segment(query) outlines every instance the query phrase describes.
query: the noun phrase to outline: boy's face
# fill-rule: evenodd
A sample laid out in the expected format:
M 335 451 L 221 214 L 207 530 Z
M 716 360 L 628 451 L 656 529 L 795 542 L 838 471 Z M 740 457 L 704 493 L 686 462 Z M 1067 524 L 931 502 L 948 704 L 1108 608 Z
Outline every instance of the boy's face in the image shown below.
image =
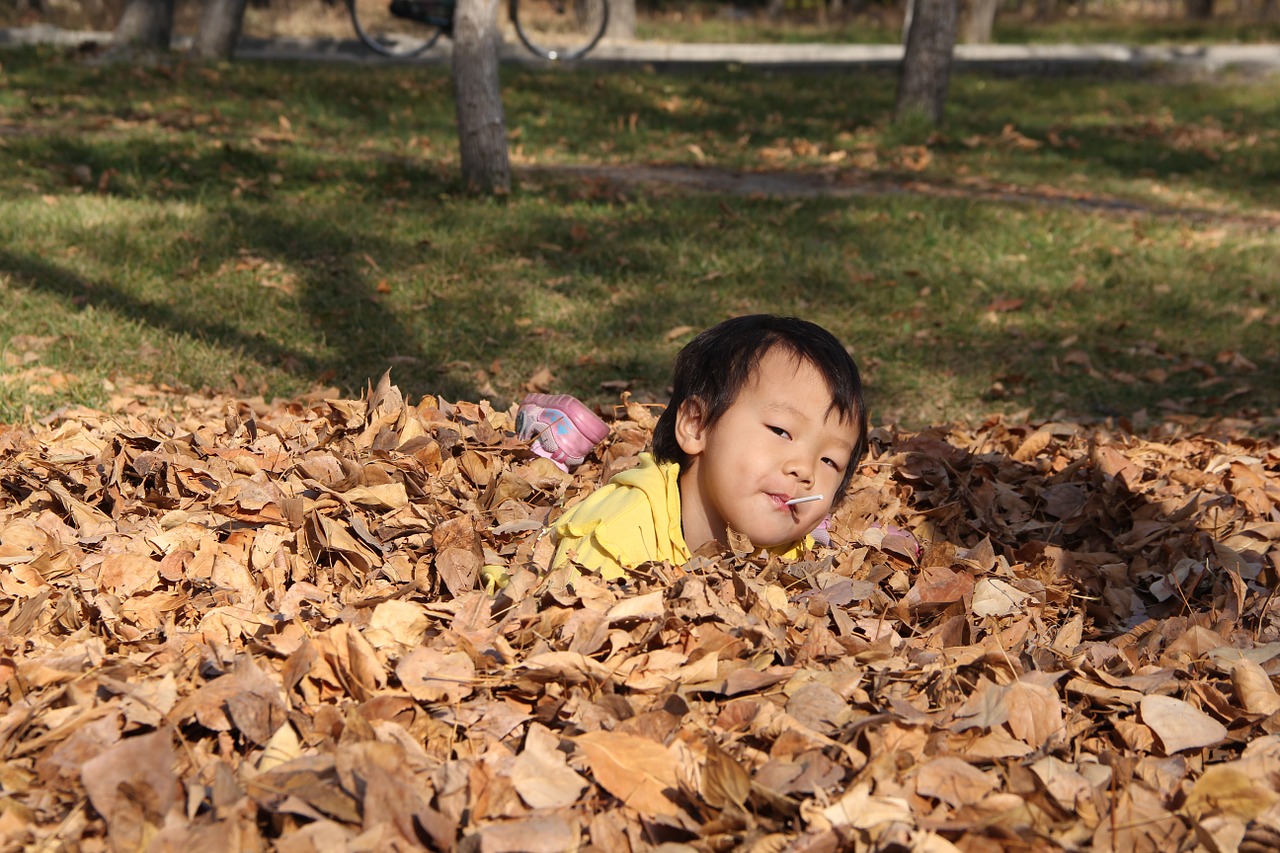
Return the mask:
M 757 370 L 719 420 L 707 427 L 699 400 L 686 401 L 677 414 L 676 439 L 690 460 L 680 479 L 682 526 L 688 548 L 694 551 L 713 539 L 725 543 L 728 526 L 748 537 L 755 546 L 767 547 L 800 540 L 817 526 L 830 509 L 858 437 L 856 424 L 841 419 L 832 408 L 832 397 L 825 380 L 815 366 L 776 346 L 763 356 Z M 786 507 L 786 500 L 811 495 L 823 495 L 822 500 Z

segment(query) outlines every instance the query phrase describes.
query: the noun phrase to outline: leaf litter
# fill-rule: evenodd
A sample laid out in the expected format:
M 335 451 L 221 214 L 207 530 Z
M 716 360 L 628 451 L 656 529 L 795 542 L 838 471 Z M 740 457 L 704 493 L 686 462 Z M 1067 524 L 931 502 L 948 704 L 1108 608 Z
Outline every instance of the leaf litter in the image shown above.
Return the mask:
M 387 377 L 356 401 L 325 393 L 294 401 L 162 395 L 125 386 L 104 412 L 72 407 L 41 423 L 0 428 L 0 773 L 2 849 L 263 851 L 669 849 L 716 850 L 1268 850 L 1280 842 L 1280 619 L 1273 601 L 1280 565 L 1280 447 L 1259 423 L 1164 424 L 1143 436 L 1103 426 L 994 417 L 978 425 L 874 430 L 871 454 L 830 528 L 832 542 L 790 565 L 740 549 L 675 566 L 653 564 L 623 583 L 551 569 L 547 522 L 635 460 L 654 426 L 653 410 L 622 397 L 606 445 L 570 476 L 514 439 L 513 411 L 429 397 L 411 406 Z

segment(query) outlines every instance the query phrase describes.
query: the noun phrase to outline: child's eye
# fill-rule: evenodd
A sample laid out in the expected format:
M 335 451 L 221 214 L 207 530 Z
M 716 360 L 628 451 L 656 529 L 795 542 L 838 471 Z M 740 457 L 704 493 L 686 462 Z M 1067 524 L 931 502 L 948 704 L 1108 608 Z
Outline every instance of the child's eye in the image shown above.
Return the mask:
M 781 437 L 790 438 L 789 433 L 785 429 L 771 425 L 767 427 L 776 435 Z
M 825 456 L 822 460 L 823 463 L 829 466 L 835 470 L 835 471 L 840 472 L 842 469 L 841 465 L 836 461 L 830 458 L 825 458 Z

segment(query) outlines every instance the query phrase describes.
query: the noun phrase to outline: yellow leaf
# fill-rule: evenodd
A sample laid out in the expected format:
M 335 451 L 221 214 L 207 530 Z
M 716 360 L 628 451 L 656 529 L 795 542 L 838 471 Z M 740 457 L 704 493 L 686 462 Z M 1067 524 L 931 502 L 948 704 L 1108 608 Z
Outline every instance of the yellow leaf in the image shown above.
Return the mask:
M 1252 820 L 1275 804 L 1280 798 L 1263 780 L 1256 781 L 1249 775 L 1230 765 L 1210 766 L 1195 783 L 1183 808 L 1186 814 L 1197 820 L 1211 814 L 1225 814 L 1241 818 L 1247 821 Z

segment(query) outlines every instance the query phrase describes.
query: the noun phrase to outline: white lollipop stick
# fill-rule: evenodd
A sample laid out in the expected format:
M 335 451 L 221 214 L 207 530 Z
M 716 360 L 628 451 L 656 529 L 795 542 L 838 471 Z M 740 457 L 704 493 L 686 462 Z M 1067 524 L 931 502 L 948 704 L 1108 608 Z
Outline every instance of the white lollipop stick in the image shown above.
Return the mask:
M 802 497 L 794 498 L 785 502 L 785 506 L 792 506 L 805 503 L 822 500 L 825 496 L 821 495 L 811 495 Z

